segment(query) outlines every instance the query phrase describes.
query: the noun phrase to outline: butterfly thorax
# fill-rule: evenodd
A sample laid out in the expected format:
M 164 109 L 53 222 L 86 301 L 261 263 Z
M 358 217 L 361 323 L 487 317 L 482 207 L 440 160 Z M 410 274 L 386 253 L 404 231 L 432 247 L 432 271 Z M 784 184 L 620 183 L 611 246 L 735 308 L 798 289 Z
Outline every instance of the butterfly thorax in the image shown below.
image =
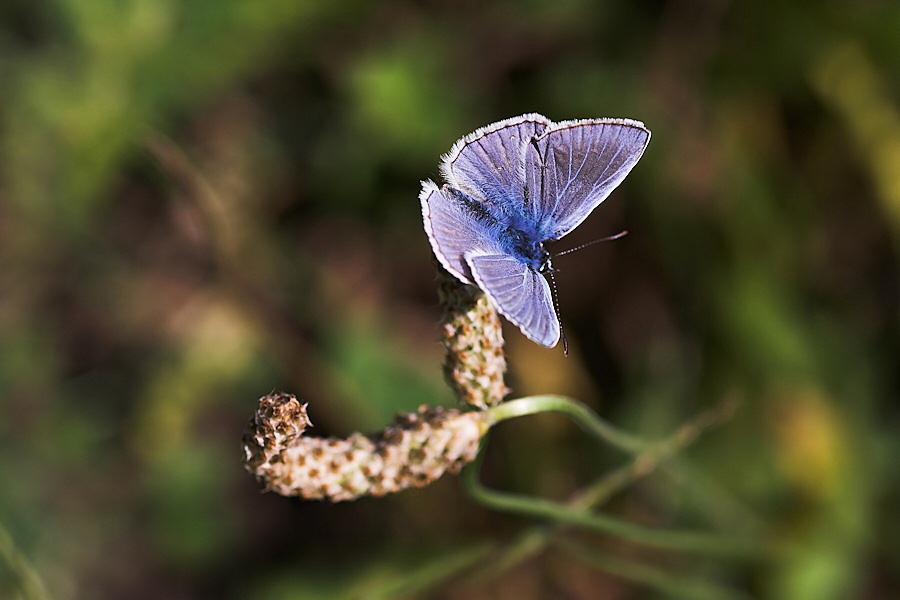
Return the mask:
M 538 224 L 529 219 L 521 218 L 509 218 L 504 225 L 504 229 L 499 238 L 502 249 L 509 254 L 515 257 L 534 270 L 541 271 L 549 267 L 550 255 L 543 245 L 544 236 Z
M 550 266 L 550 255 L 543 245 L 543 241 L 551 238 L 542 225 L 527 216 L 516 211 L 503 209 L 514 201 L 500 194 L 489 194 L 490 200 L 478 200 L 460 190 L 450 187 L 449 191 L 467 210 L 468 214 L 477 222 L 488 229 L 495 232 L 495 238 L 504 252 L 516 258 L 534 270 L 543 271 Z

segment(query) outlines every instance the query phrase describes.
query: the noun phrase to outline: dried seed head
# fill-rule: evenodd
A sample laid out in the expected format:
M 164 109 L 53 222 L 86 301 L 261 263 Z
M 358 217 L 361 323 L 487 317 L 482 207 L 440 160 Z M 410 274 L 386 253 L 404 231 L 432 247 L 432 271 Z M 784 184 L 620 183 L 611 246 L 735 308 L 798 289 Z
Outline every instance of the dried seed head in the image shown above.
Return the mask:
M 245 466 L 267 488 L 282 495 L 336 501 L 352 500 L 365 495 L 381 496 L 408 488 L 428 485 L 446 472 L 456 472 L 475 458 L 481 438 L 489 426 L 486 413 L 460 411 L 438 407 L 420 407 L 416 413 L 398 415 L 396 421 L 377 436 L 367 437 L 357 433 L 346 439 L 302 437 L 304 430 L 310 425 L 305 406 L 290 394 L 274 393 L 260 399 L 259 408 L 244 434 Z
M 442 318 L 443 342 L 447 352 L 443 367 L 446 380 L 462 402 L 483 410 L 501 403 L 510 390 L 505 385 L 506 362 L 503 350 L 504 341 L 499 316 L 482 291 L 474 286 L 463 284 L 438 265 L 439 297 L 444 310 Z

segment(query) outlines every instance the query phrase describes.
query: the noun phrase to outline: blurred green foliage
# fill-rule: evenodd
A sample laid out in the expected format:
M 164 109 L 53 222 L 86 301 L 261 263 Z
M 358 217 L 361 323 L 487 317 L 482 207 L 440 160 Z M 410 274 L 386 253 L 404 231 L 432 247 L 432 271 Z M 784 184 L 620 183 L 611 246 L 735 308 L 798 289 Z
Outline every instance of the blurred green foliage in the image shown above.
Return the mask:
M 751 565 L 669 556 L 669 566 L 700 573 L 750 597 L 785 599 L 892 598 L 900 585 L 900 451 L 897 403 L 900 383 L 900 4 L 876 0 L 854 4 L 805 2 L 393 1 L 377 3 L 313 0 L 9 0 L 0 5 L 0 559 L 0 597 L 85 597 L 304 598 L 412 593 L 441 598 L 659 598 L 613 565 L 574 561 L 557 548 L 480 581 L 453 581 L 441 567 L 479 556 L 481 540 L 504 540 L 527 524 L 490 514 L 462 498 L 453 479 L 396 497 L 331 507 L 262 495 L 240 465 L 239 434 L 258 397 L 277 387 L 303 396 L 321 435 L 380 429 L 395 411 L 452 401 L 440 378 L 433 272 L 417 203 L 418 180 L 437 176 L 438 157 L 461 135 L 495 120 L 534 110 L 555 119 L 608 116 L 639 118 L 654 132 L 648 153 L 621 188 L 564 246 L 629 229 L 630 237 L 558 261 L 563 321 L 573 352 L 567 360 L 508 331 L 512 381 L 517 395 L 549 391 L 575 395 L 627 429 L 651 436 L 671 431 L 691 413 L 730 394 L 743 402 L 737 417 L 687 452 L 691 468 L 678 482 L 655 477 L 618 499 L 613 508 L 625 517 L 662 524 L 713 525 L 725 532 L 759 526 L 782 550 Z M 561 498 L 614 460 L 586 446 L 580 433 L 550 418 L 498 430 L 491 447 L 495 484 Z

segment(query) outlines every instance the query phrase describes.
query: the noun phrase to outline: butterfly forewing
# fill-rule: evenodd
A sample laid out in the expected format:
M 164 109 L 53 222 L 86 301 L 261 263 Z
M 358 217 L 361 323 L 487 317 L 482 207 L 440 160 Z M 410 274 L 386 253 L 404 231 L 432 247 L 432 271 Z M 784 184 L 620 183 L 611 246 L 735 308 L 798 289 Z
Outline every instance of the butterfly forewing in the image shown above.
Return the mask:
M 560 336 L 560 326 L 553 307 L 550 287 L 546 279 L 538 272 L 529 268 L 516 258 L 503 254 L 489 254 L 467 253 L 466 258 L 476 282 L 502 314 L 520 329 L 525 335 L 538 344 L 548 347 L 556 346 Z
M 494 205 L 523 202 L 525 146 L 532 138 L 546 129 L 552 123 L 542 115 L 528 114 L 495 123 L 477 130 L 456 142 L 449 152 L 442 157 L 441 172 L 449 185 L 465 192 L 475 198 Z
M 624 119 L 596 119 L 598 120 L 566 121 L 552 125 L 527 146 L 525 153 L 525 174 L 533 218 L 540 223 L 550 239 L 557 239 L 567 234 L 579 224 L 617 187 L 640 158 L 649 141 L 650 133 L 640 122 Z

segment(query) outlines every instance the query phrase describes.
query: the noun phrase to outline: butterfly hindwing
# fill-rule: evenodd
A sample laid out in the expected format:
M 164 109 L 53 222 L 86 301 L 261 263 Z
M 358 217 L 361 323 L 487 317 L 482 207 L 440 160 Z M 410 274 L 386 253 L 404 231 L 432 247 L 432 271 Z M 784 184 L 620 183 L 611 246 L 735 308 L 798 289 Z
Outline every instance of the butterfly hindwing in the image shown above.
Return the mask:
M 501 313 L 521 330 L 531 340 L 548 348 L 557 345 L 560 335 L 560 327 L 553 305 L 550 287 L 544 276 L 525 265 L 517 259 L 505 254 L 482 254 L 475 252 L 468 252 L 465 257 L 477 284 L 485 293 Z
M 649 141 L 650 133 L 640 122 L 627 119 L 595 119 L 560 122 L 553 124 L 536 137 L 525 149 L 525 162 L 526 184 L 529 194 L 529 208 L 534 218 L 541 223 L 554 240 L 567 234 L 579 224 L 617 187 L 638 161 Z
M 451 191 L 447 186 L 439 187 L 433 181 L 427 180 L 422 182 L 420 198 L 425 229 L 435 255 L 444 268 L 464 283 L 473 284 L 469 267 L 464 260 L 464 254 L 472 251 L 497 252 L 496 242 L 490 230 L 471 208 L 475 201 L 470 199 L 468 204 L 462 201 L 459 193 Z

